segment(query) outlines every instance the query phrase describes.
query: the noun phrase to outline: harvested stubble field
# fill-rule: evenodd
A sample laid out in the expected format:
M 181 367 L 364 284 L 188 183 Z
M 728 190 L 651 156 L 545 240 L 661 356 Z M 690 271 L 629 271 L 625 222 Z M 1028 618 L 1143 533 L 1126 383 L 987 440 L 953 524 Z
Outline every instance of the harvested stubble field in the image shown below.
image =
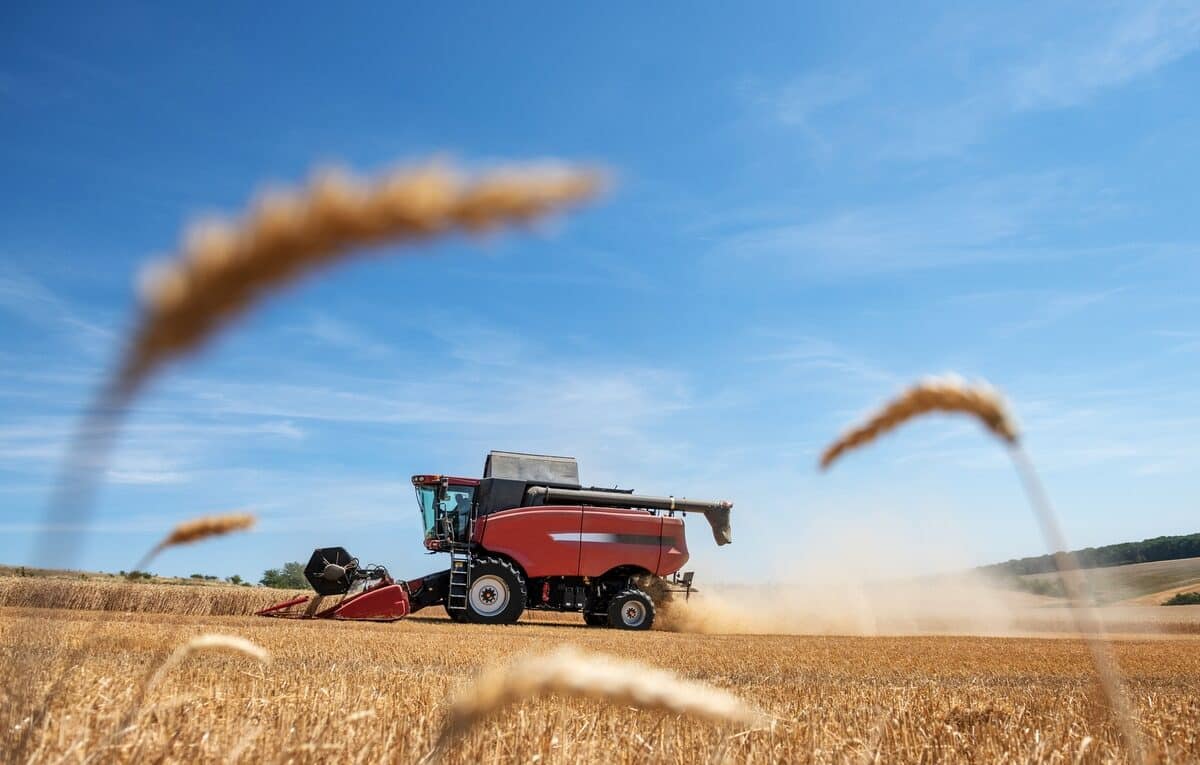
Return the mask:
M 475 672 L 523 654 L 570 644 L 652 664 L 737 693 L 777 720 L 773 730 L 746 730 L 580 700 L 542 699 L 522 703 L 481 727 L 446 755 L 449 762 L 834 762 L 853 761 L 960 762 L 1099 762 L 1119 759 L 1115 729 L 1107 719 L 1083 642 L 1072 639 L 960 637 L 864 637 L 634 633 L 591 629 L 571 623 L 526 623 L 505 627 L 456 625 L 438 617 L 413 618 L 392 624 L 312 622 L 172 614 L 111 614 L 54 609 L 0 609 L 0 626 L 7 637 L 19 619 L 41 671 L 33 678 L 3 677 L 6 694 L 20 681 L 44 685 L 63 670 L 67 677 L 36 737 L 36 762 L 84 762 L 87 756 L 117 762 L 412 762 L 430 751 L 439 731 L 448 694 L 467 686 Z M 1116 644 L 1147 739 L 1165 761 L 1195 762 L 1200 755 L 1200 637 L 1121 638 Z M 265 668 L 240 655 L 201 653 L 189 658 L 152 691 L 126 734 L 110 739 L 147 676 L 178 644 L 205 631 L 241 635 L 270 650 L 274 661 Z M 69 650 L 86 645 L 86 659 L 67 668 L 61 640 Z

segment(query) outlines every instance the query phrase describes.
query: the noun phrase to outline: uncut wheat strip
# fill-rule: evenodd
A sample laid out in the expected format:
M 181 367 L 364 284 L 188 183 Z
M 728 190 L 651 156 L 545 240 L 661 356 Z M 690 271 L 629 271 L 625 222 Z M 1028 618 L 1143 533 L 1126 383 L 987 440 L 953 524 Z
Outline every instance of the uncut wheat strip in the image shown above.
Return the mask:
M 518 659 L 507 666 L 486 672 L 452 701 L 434 749 L 425 759 L 434 759 L 486 719 L 508 706 L 529 699 L 552 694 L 589 699 L 688 716 L 720 724 L 733 723 L 755 726 L 766 724 L 768 719 L 734 695 L 706 684 L 681 679 L 671 672 L 601 654 L 588 654 L 566 645 L 550 653 Z
M 820 467 L 825 470 L 844 454 L 867 445 L 888 432 L 913 419 L 934 412 L 969 414 L 1006 445 L 1049 551 L 1055 558 L 1060 580 L 1063 584 L 1076 630 L 1085 639 L 1107 701 L 1135 762 L 1146 762 L 1146 753 L 1123 682 L 1120 668 L 1105 634 L 1103 624 L 1093 604 L 1077 560 L 1069 551 L 1064 532 L 1032 462 L 1021 446 L 1019 431 L 1003 398 L 997 390 L 987 383 L 969 384 L 957 375 L 928 378 L 905 390 L 829 445 L 820 458 Z
M 206 539 L 252 528 L 256 521 L 254 514 L 240 512 L 201 516 L 181 523 L 174 527 L 168 535 L 147 552 L 135 567 L 135 571 L 141 571 L 163 550 L 169 547 L 197 542 Z

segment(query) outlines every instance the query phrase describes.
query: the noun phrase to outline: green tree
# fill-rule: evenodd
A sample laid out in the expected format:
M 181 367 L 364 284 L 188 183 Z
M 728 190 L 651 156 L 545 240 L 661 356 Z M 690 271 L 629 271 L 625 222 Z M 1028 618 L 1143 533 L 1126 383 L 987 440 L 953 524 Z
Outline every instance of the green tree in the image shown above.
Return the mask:
M 244 580 L 237 574 L 235 574 L 229 577 L 228 576 L 228 581 L 232 584 L 237 585 L 241 584 Z
M 268 587 L 284 589 L 306 589 L 308 585 L 304 575 L 303 563 L 293 561 L 285 563 L 281 569 L 269 569 L 265 571 L 259 583 Z

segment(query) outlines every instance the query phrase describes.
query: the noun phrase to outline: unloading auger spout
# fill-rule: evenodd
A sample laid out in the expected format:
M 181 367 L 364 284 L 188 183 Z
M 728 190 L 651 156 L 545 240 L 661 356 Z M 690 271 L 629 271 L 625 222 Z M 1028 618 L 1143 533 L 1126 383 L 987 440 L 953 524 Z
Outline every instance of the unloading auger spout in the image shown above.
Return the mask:
M 539 486 L 533 486 L 526 492 L 531 504 L 562 503 L 616 507 L 645 508 L 672 511 L 702 513 L 712 528 L 714 539 L 719 546 L 731 543 L 730 517 L 733 503 L 725 500 L 701 500 L 672 497 L 660 497 L 593 489 L 573 489 Z

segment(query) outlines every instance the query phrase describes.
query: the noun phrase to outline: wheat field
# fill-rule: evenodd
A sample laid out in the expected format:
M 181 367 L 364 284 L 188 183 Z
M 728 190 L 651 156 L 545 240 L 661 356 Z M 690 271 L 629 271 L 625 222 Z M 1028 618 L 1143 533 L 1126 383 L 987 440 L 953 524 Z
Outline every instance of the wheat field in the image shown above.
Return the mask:
M 648 664 L 733 693 L 775 721 L 761 727 L 723 725 L 579 699 L 542 698 L 521 703 L 483 724 L 444 754 L 447 762 L 990 762 L 1122 762 L 1123 754 L 1082 641 L 1062 638 L 886 637 L 645 633 L 592 629 L 567 621 L 497 626 L 461 625 L 423 614 L 394 624 L 270 620 L 252 617 L 7 608 L 0 609 L 0 627 L 6 640 L 19 620 L 40 671 L 32 678 L 3 677 L 6 736 L 10 745 L 20 728 L 7 697 L 17 681 L 45 688 L 62 671 L 66 678 L 32 740 L 32 762 L 320 762 L 413 762 L 431 752 L 451 698 L 468 688 L 475 674 L 522 656 L 570 645 Z M 1115 644 L 1146 741 L 1165 763 L 1200 760 L 1200 638 L 1193 636 L 1121 638 Z M 237 654 L 196 654 L 171 671 L 145 697 L 125 732 L 116 732 L 150 674 L 179 644 L 208 631 L 244 637 L 263 647 L 273 658 L 267 667 Z M 83 647 L 86 659 L 69 668 L 62 661 Z

